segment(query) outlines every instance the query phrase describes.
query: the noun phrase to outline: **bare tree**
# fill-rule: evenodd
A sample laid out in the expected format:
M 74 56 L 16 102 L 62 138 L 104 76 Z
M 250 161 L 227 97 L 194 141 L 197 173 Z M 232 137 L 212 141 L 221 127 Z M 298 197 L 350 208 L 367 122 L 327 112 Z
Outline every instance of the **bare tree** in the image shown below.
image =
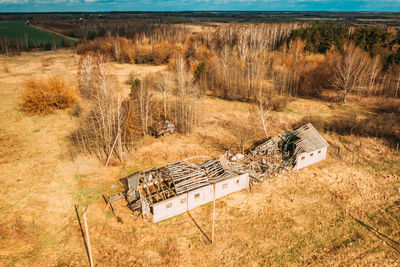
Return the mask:
M 79 68 L 79 83 L 80 90 L 83 94 L 91 103 L 91 111 L 83 117 L 78 128 L 73 137 L 74 141 L 84 153 L 94 153 L 100 160 L 105 154 L 107 166 L 112 155 L 113 155 L 121 161 L 123 160 L 123 148 L 121 136 L 124 126 L 124 114 L 121 110 L 121 99 L 116 80 L 109 75 L 109 67 L 107 58 L 101 55 L 96 56 L 90 55 L 84 55 Z M 84 77 L 82 75 L 90 75 Z
M 169 72 L 163 72 L 162 74 L 158 75 L 155 82 L 156 84 L 156 89 L 162 93 L 163 97 L 163 109 L 164 119 L 167 119 L 168 117 L 168 94 L 169 94 L 171 90 L 172 84 L 171 85 L 172 78 Z
M 153 84 L 154 84 L 153 77 L 151 76 L 146 76 L 143 80 L 139 85 L 138 95 L 137 95 L 139 103 L 142 128 L 143 135 L 147 135 L 148 134 L 149 124 L 150 102 L 150 100 L 152 96 L 151 92 Z
M 239 146 L 240 152 L 244 154 L 246 144 L 253 139 L 254 135 L 254 132 L 249 122 L 249 121 L 248 117 L 245 124 L 243 120 L 241 123 L 236 123 L 231 127 L 231 131 L 233 135 L 237 140 L 239 144 Z
M 78 76 L 78 88 L 81 94 L 86 97 L 90 99 L 91 95 L 95 93 L 95 79 L 94 79 L 97 65 L 95 61 L 96 61 L 96 58 L 91 54 L 87 54 L 83 56 L 82 56 L 79 63 Z
M 267 121 L 269 113 L 270 113 L 271 109 L 269 105 L 269 100 L 268 102 L 267 98 L 264 93 L 264 91 L 262 85 L 259 89 L 259 91 L 256 97 L 257 105 L 257 110 L 259 114 L 262 127 L 266 137 L 269 137 L 268 130 L 268 121 Z
M 377 77 L 379 73 L 381 70 L 380 59 L 379 55 L 374 58 L 372 66 L 370 73 L 368 88 L 367 95 L 369 97 L 372 90 L 375 86 Z
M 112 42 L 113 50 L 113 54 L 115 58 L 116 61 L 118 62 L 120 60 L 120 56 L 121 50 L 120 43 L 118 38 L 114 38 Z
M 176 68 L 175 70 L 176 74 L 177 94 L 179 98 L 178 103 L 178 107 L 175 107 L 175 124 L 177 125 L 181 132 L 186 133 L 191 131 L 193 126 L 199 122 L 199 116 L 198 118 L 199 110 L 199 103 L 200 91 L 198 87 L 193 84 L 193 80 L 189 73 L 186 70 L 185 61 L 182 54 L 178 54 L 176 57 Z
M 398 78 L 397 76 L 396 88 L 395 91 L 394 98 L 397 98 L 399 88 L 400 84 L 400 67 L 399 70 L 397 74 Z
M 332 83 L 334 87 L 341 91 L 342 95 L 342 103 L 345 103 L 348 95 L 355 89 L 360 86 L 361 86 L 368 72 L 367 67 L 366 57 L 354 44 L 350 43 L 345 46 L 344 50 L 339 59 L 336 63 L 334 75 Z

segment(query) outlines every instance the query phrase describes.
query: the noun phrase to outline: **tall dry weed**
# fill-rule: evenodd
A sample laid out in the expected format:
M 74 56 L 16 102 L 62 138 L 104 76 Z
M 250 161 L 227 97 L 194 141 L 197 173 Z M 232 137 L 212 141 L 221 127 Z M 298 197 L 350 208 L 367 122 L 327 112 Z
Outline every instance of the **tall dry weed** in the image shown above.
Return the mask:
M 52 76 L 46 79 L 40 79 L 36 77 L 31 77 L 24 82 L 23 85 L 22 97 L 23 99 L 22 110 L 30 115 L 39 114 L 46 114 L 51 113 L 55 110 L 60 109 L 64 109 L 70 107 L 76 100 L 76 94 L 74 90 L 66 84 L 63 78 L 59 76 Z

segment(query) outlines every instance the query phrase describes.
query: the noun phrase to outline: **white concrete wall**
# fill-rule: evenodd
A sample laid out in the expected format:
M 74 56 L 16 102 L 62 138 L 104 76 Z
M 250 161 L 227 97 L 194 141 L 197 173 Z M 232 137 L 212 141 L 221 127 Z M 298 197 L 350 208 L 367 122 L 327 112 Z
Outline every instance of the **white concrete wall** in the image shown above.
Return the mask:
M 213 201 L 214 195 L 214 189 L 213 185 L 208 185 L 203 187 L 183 194 L 178 196 L 158 203 L 153 206 L 153 217 L 152 221 L 155 223 L 172 217 L 183 213 L 194 208 Z M 216 199 L 220 198 L 224 196 L 233 192 L 239 191 L 248 187 L 249 185 L 249 177 L 247 173 L 216 183 Z
M 187 211 L 188 200 L 187 199 L 187 194 L 183 194 L 183 195 L 166 200 L 153 205 L 153 217 L 152 221 L 157 222 L 174 216 L 178 215 Z
M 213 196 L 213 185 L 209 185 L 204 187 L 196 189 L 192 191 L 187 192 L 188 199 L 188 203 L 187 210 L 190 210 L 201 205 L 208 203 Z
M 326 159 L 327 149 L 327 147 L 308 153 L 302 153 L 298 155 L 297 154 L 296 163 L 295 169 L 298 170 L 305 167 L 316 163 L 325 159 Z
M 233 192 L 239 191 L 248 187 L 249 185 L 249 177 L 247 173 L 216 183 L 216 199 L 220 198 L 229 194 Z

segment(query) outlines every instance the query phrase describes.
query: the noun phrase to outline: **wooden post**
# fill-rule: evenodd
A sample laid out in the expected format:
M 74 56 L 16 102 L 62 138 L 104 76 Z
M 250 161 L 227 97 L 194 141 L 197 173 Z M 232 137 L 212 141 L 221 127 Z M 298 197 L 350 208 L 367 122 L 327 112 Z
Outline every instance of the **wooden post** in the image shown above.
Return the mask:
M 214 241 L 214 234 L 215 218 L 215 201 L 216 187 L 214 182 L 213 186 L 214 190 L 213 208 L 213 212 L 212 225 L 212 238 L 211 242 L 213 245 Z
M 109 154 L 106 161 L 105 166 L 107 167 L 108 164 L 112 154 L 115 146 L 118 139 L 118 137 L 120 134 L 120 132 L 118 132 L 113 144 L 113 145 L 110 152 L 109 153 Z
M 91 250 L 90 240 L 88 228 L 87 223 L 86 215 L 87 205 L 84 207 L 83 208 L 83 217 L 85 226 L 86 238 L 88 249 L 89 257 L 89 261 L 90 267 L 93 267 L 93 260 Z

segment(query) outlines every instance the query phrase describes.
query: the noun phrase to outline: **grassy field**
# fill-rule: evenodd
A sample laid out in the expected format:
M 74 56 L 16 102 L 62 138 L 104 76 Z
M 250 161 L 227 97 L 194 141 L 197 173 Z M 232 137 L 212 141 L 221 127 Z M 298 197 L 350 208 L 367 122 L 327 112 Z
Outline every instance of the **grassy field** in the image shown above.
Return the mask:
M 31 42 L 35 47 L 37 47 L 48 44 L 48 43 L 53 44 L 53 39 L 58 47 L 62 46 L 62 39 L 51 35 L 48 33 L 41 31 L 30 26 L 25 24 L 24 21 L 19 21 L 0 21 L 0 35 L 2 38 L 6 37 L 13 40 L 20 39 L 24 41 L 26 37 L 30 43 Z
M 226 149 L 237 146 L 237 141 L 227 125 L 238 122 L 248 123 L 252 118 L 249 114 L 249 104 L 204 97 L 204 111 L 211 115 L 203 118 L 203 125 L 188 135 L 172 135 L 159 138 L 146 137 L 123 165 L 114 164 L 107 168 L 95 158 L 80 156 L 73 159 L 69 153 L 67 137 L 77 126 L 77 119 L 67 109 L 47 116 L 26 116 L 20 109 L 20 89 L 22 81 L 32 75 L 47 77 L 52 74 L 61 75 L 75 87 L 78 58 L 71 50 L 27 53 L 14 57 L 0 57 L 0 107 L 0 266 L 87 266 L 87 258 L 73 205 L 89 203 L 87 214 L 95 266 L 298 266 L 303 265 L 332 266 L 394 266 L 399 264 L 399 253 L 384 241 L 378 238 L 355 218 L 399 243 L 400 193 L 400 153 L 380 139 L 323 133 L 330 146 L 328 160 L 287 175 L 275 177 L 247 191 L 237 192 L 216 201 L 215 245 L 211 245 L 196 226 L 194 220 L 207 235 L 211 235 L 212 205 L 208 204 L 181 215 L 156 224 L 133 219 L 123 200 L 115 203 L 115 210 L 124 222 L 119 224 L 104 203 L 102 195 L 109 195 L 118 190 L 118 179 L 134 171 L 164 164 L 195 155 L 217 156 Z M 295 99 L 281 112 L 272 112 L 269 134 L 274 135 L 288 129 L 305 115 L 322 115 L 327 118 L 334 115 L 370 112 L 356 103 L 341 105 L 318 100 Z M 112 69 L 128 95 L 129 87 L 123 83 L 131 71 L 140 74 L 164 70 L 165 66 L 113 64 Z M 261 128 L 259 133 L 255 133 L 255 138 L 261 137 Z

